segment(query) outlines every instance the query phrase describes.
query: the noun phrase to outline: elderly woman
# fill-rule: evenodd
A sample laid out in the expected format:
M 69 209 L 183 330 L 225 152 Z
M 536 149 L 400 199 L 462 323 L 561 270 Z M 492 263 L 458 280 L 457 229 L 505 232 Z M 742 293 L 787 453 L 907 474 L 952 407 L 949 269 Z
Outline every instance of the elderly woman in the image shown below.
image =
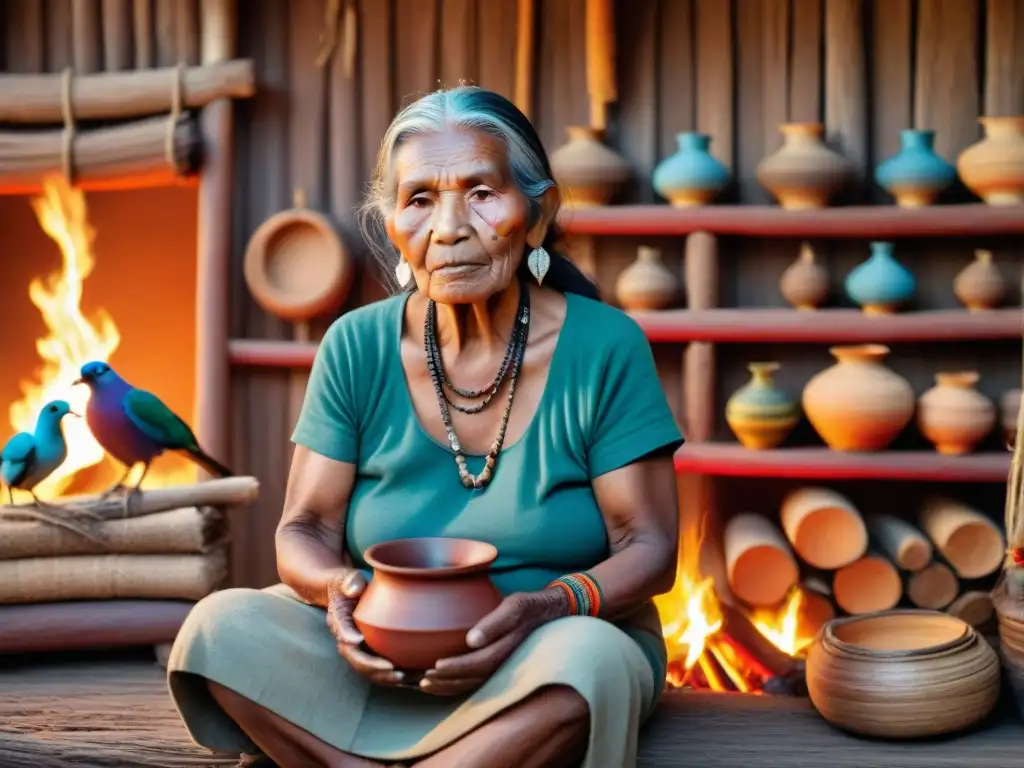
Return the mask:
M 555 250 L 559 196 L 541 140 L 527 119 L 505 98 L 479 88 L 464 87 L 429 94 L 401 111 L 383 139 L 366 213 L 371 234 L 386 235 L 384 255 L 402 290 L 395 296 L 348 313 L 332 325 L 319 348 L 294 436 L 295 448 L 276 545 L 281 585 L 260 591 L 237 588 L 219 592 L 198 603 L 179 634 L 170 661 L 170 687 L 193 740 L 216 751 L 261 752 L 280 766 L 567 766 L 618 768 L 635 765 L 638 727 L 657 701 L 665 676 L 665 650 L 652 598 L 673 585 L 677 545 L 677 497 L 671 454 L 682 443 L 642 331 L 629 317 L 599 301 L 595 287 Z M 466 635 L 469 651 L 416 676 L 369 652 L 351 618 L 370 572 L 362 553 L 377 542 L 424 535 L 489 541 L 499 552 L 491 576 L 505 600 Z

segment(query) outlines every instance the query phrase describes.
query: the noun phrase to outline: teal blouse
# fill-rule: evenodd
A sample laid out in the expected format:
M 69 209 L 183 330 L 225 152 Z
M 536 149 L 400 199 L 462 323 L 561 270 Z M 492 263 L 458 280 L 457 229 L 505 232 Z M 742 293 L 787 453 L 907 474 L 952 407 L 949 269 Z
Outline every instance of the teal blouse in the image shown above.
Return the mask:
M 428 435 L 414 411 L 401 361 L 400 348 L 407 293 L 355 309 L 332 324 L 319 347 L 293 441 L 333 460 L 356 464 L 357 476 L 347 517 L 346 545 L 355 564 L 368 569 L 362 554 L 370 545 L 397 538 L 435 536 L 467 538 L 490 542 L 499 550 L 491 578 L 502 593 L 540 590 L 560 575 L 592 567 L 609 556 L 608 535 L 591 486 L 592 479 L 631 463 L 655 451 L 676 449 L 683 441 L 658 378 L 650 346 L 638 325 L 623 312 L 600 302 L 568 293 L 565 319 L 550 364 L 548 378 L 536 412 L 522 437 L 502 450 L 492 482 L 480 491 L 462 487 L 451 450 Z M 482 469 L 484 456 L 467 456 L 471 472 Z

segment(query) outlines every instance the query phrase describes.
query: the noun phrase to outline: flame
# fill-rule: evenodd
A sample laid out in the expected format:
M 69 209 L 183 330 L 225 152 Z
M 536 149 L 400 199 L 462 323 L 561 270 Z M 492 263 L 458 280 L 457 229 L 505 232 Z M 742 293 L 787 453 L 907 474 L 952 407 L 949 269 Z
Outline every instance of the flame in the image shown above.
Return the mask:
M 697 529 L 684 531 L 676 581 L 671 591 L 654 599 L 662 619 L 662 629 L 669 655 L 668 682 L 678 687 L 696 678 L 701 678 L 708 688 L 718 691 L 756 692 L 770 673 L 722 632 L 724 618 L 712 577 L 703 577 L 698 566 L 705 533 L 706 515 Z M 755 628 L 776 647 L 790 656 L 802 656 L 814 638 L 802 636 L 798 626 L 805 597 L 800 589 L 794 589 L 778 610 L 760 610 L 748 615 Z
M 88 387 L 73 385 L 83 363 L 93 360 L 109 361 L 121 342 L 121 335 L 112 317 L 106 310 L 99 309 L 89 318 L 82 311 L 83 288 L 96 263 L 93 247 L 95 232 L 88 220 L 88 212 L 84 192 L 72 187 L 61 176 L 44 180 L 42 194 L 31 199 L 30 203 L 43 230 L 58 245 L 62 259 L 60 269 L 42 278 L 33 278 L 28 289 L 30 301 L 39 309 L 48 333 L 35 342 L 41 363 L 33 379 L 21 381 L 22 397 L 8 408 L 10 422 L 15 431 L 32 432 L 39 412 L 46 403 L 55 399 L 65 399 L 76 413 L 83 414 L 89 398 Z M 68 456 L 64 463 L 34 490 L 40 498 L 51 499 L 60 495 L 78 472 L 101 462 L 106 455 L 89 430 L 84 418 L 64 418 L 63 427 L 68 446 Z M 173 474 L 151 472 L 146 487 L 177 481 L 194 482 L 194 469 L 178 470 Z
M 813 642 L 813 637 L 800 636 L 799 627 L 801 615 L 805 602 L 804 591 L 798 587 L 792 590 L 780 609 L 776 611 L 760 610 L 754 613 L 751 619 L 756 628 L 779 649 L 791 656 L 801 656 Z
M 17 431 L 33 432 L 39 411 L 46 403 L 55 399 L 67 400 L 75 412 L 83 414 L 89 395 L 87 387 L 73 387 L 82 364 L 91 360 L 108 360 L 120 343 L 120 334 L 110 314 L 101 309 L 88 319 L 81 309 L 83 285 L 96 264 L 93 250 L 94 230 L 89 224 L 84 193 L 72 188 L 61 177 L 44 181 L 42 194 L 30 201 L 42 229 L 59 247 L 62 258 L 61 269 L 43 278 L 34 278 L 29 287 L 29 298 L 39 310 L 49 333 L 35 342 L 42 363 L 34 379 L 21 381 L 22 398 L 11 405 L 9 411 L 11 426 Z M 35 489 L 40 498 L 53 498 L 67 487 L 75 473 L 100 462 L 105 454 L 82 418 L 65 418 L 63 425 L 69 453 L 61 467 Z

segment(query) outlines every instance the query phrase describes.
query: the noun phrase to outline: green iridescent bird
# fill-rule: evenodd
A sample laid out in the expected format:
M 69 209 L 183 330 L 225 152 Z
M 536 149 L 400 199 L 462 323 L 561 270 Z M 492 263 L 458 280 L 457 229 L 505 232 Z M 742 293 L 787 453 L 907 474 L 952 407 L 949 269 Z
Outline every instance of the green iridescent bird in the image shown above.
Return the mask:
M 125 474 L 106 494 L 120 490 L 132 469 L 141 462 L 144 466 L 143 471 L 132 492 L 139 489 L 154 459 L 167 451 L 182 452 L 212 474 L 222 477 L 232 476 L 233 472 L 202 449 L 192 429 L 154 394 L 134 387 L 123 379 L 106 362 L 94 361 L 82 366 L 77 384 L 90 386 L 91 394 L 85 413 L 87 424 L 95 439 L 106 452 L 126 466 Z

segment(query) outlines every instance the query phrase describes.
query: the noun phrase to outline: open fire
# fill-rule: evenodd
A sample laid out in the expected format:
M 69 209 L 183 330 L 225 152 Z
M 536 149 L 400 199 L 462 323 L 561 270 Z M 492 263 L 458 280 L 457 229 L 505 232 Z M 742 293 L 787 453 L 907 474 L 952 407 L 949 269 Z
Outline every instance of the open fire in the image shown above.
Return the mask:
M 82 308 L 84 284 L 96 265 L 93 247 L 95 233 L 89 222 L 84 192 L 70 186 L 61 176 L 46 180 L 42 193 L 30 201 L 42 229 L 59 246 L 62 266 L 54 273 L 31 280 L 28 291 L 31 302 L 41 314 L 48 333 L 35 342 L 41 363 L 33 378 L 21 382 L 22 397 L 9 406 L 10 425 L 14 431 L 33 431 L 39 411 L 46 402 L 55 399 L 66 399 L 76 413 L 83 413 L 89 396 L 88 388 L 72 386 L 82 364 L 91 360 L 110 361 L 120 344 L 121 335 L 111 313 L 99 308 L 88 318 Z M 60 468 L 35 489 L 41 499 L 54 499 L 75 485 L 83 472 L 109 461 L 89 430 L 84 419 L 68 418 L 63 423 L 68 446 L 68 457 Z M 158 462 L 147 476 L 144 488 L 159 487 L 196 481 L 192 467 L 161 468 Z M 75 490 L 94 491 L 103 488 L 107 481 L 106 474 L 95 472 L 85 486 Z
M 761 693 L 773 688 L 772 682 L 799 675 L 802 669 L 801 659 L 812 642 L 816 629 L 800 619 L 805 594 L 798 588 L 794 589 L 778 609 L 747 612 L 719 601 L 713 578 L 700 575 L 699 563 L 703 534 L 702 530 L 684 532 L 678 576 L 672 591 L 656 598 L 669 655 L 668 682 L 671 686 L 751 693 Z

